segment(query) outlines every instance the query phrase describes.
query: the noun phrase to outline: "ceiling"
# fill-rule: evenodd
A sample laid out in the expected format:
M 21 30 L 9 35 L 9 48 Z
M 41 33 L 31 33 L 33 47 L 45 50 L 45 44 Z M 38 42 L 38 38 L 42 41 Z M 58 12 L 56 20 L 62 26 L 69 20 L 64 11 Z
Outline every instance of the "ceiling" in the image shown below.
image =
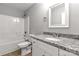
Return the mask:
M 0 3 L 0 5 L 4 5 L 9 6 L 20 9 L 20 10 L 24 11 L 31 7 L 34 3 Z

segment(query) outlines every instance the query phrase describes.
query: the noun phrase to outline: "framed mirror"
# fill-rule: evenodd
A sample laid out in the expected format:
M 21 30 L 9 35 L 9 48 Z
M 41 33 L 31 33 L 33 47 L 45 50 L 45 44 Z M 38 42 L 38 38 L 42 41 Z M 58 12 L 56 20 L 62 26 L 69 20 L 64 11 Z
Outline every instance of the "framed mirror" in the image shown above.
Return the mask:
M 50 7 L 49 8 L 49 28 L 60 28 L 69 27 L 69 4 L 67 3 L 59 3 L 54 5 Z

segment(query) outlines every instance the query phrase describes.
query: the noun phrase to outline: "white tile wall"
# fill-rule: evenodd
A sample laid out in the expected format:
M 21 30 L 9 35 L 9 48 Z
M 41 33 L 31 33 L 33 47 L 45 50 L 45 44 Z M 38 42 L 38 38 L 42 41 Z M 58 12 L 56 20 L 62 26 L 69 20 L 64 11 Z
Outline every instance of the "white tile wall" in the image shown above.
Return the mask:
M 23 37 L 24 31 L 24 19 L 22 18 L 15 17 L 4 15 L 0 15 L 0 55 L 2 55 L 10 52 L 14 50 L 18 49 L 17 44 L 22 41 L 24 41 Z M 17 19 L 20 21 L 16 22 L 13 20 L 15 20 Z

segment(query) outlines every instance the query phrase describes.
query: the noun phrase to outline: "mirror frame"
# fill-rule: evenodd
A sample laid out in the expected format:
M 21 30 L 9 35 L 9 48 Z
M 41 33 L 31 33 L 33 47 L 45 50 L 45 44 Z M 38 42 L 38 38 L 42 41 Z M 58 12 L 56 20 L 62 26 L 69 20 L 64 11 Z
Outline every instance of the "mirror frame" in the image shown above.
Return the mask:
M 69 26 L 69 3 L 59 3 L 54 5 L 50 7 L 49 8 L 49 28 L 68 28 Z M 66 5 L 65 6 L 65 20 L 66 22 L 65 23 L 67 24 L 63 25 L 56 25 L 58 26 L 54 25 L 51 25 L 51 19 L 52 21 L 51 16 L 51 9 L 56 7 L 57 6 L 61 5 L 62 4 Z

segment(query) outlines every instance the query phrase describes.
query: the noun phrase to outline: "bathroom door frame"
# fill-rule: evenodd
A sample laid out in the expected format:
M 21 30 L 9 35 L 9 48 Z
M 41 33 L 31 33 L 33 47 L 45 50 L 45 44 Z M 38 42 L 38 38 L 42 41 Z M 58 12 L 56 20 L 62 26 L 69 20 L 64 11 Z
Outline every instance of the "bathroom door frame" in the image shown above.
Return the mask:
M 27 15 L 24 17 L 25 18 L 25 20 L 27 20 L 27 31 L 26 31 L 26 29 L 24 31 L 27 32 L 27 34 L 30 34 L 30 18 L 29 15 Z M 24 26 L 26 26 L 25 24 Z M 26 21 L 24 23 L 25 23 Z M 25 27 L 26 28 L 26 27 Z
M 28 19 L 28 32 L 26 33 L 30 34 L 30 17 L 28 16 L 27 15 Z

